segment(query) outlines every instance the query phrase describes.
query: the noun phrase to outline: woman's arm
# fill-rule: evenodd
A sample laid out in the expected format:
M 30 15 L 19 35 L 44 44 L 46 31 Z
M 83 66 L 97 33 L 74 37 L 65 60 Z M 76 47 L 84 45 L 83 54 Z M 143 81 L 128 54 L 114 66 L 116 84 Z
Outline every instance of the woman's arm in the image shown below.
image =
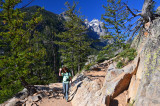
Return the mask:
M 62 68 L 60 68 L 59 71 L 59 76 L 62 76 L 61 72 Z

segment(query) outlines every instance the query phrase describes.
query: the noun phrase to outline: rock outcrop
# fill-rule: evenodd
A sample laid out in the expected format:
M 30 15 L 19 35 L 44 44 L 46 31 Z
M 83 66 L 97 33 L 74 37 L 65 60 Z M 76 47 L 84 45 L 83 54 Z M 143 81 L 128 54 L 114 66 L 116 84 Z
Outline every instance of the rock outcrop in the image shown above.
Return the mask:
M 111 101 L 112 100 L 124 91 L 127 90 L 130 83 L 130 81 L 132 77 L 137 71 L 140 59 L 137 57 L 133 62 L 126 66 L 122 69 L 116 69 L 114 64 L 111 64 L 110 67 L 109 67 L 107 72 L 108 72 L 105 78 L 105 79 L 102 89 L 102 94 L 101 99 L 99 103 L 100 104 L 105 106 L 105 105 L 109 106 L 109 105 Z
M 72 105 L 75 106 L 98 106 L 98 98 L 100 94 L 99 92 L 100 88 L 100 85 L 95 81 L 90 80 L 89 78 L 85 78 L 83 81 L 79 82 L 76 86 L 71 89 L 72 92 L 70 93 L 71 95 L 70 99 L 72 100 Z
M 132 47 L 136 48 L 138 53 L 137 57 L 131 62 L 128 65 L 121 69 L 116 69 L 115 64 L 116 63 L 114 63 L 110 65 L 106 63 L 104 63 L 108 65 L 101 64 L 103 63 L 97 65 L 99 65 L 95 67 L 101 67 L 99 66 L 102 65 L 107 68 L 106 72 L 105 79 L 102 87 L 99 87 L 95 80 L 93 81 L 86 78 L 86 79 L 81 80 L 80 85 L 80 86 L 77 84 L 74 89 L 76 89 L 78 85 L 79 86 L 78 90 L 75 91 L 77 92 L 72 100 L 73 106 L 104 106 L 108 106 L 112 105 L 112 101 L 118 96 L 122 93 L 124 93 L 126 100 L 126 104 L 130 104 L 134 106 L 160 106 L 160 29 L 160 18 L 157 19 L 153 20 L 153 22 L 151 23 L 146 23 L 145 26 L 145 30 L 141 30 L 138 35 L 139 36 L 136 36 L 132 44 Z M 94 89 L 95 85 L 97 87 Z
M 136 43 L 138 43 L 139 47 L 137 47 L 137 49 L 139 52 L 140 57 L 141 59 L 137 73 L 134 79 L 133 84 L 139 88 L 137 89 L 136 90 L 136 95 L 131 96 L 130 100 L 135 101 L 134 105 L 137 106 L 159 106 L 160 104 L 160 54 L 159 56 L 160 52 L 160 18 L 158 18 L 151 23 L 149 27 L 149 32 L 147 37 L 143 36 L 143 33 L 140 33 L 135 41 L 140 41 Z M 133 47 L 135 47 L 134 44 Z M 132 95 L 131 93 L 130 95 Z

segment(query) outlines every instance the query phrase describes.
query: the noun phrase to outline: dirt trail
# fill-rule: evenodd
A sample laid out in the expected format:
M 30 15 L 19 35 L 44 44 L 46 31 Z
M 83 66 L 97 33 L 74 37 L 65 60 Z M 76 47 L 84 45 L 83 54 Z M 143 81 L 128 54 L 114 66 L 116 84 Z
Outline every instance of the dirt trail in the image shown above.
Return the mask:
M 92 80 L 96 80 L 101 86 L 102 87 L 106 73 L 106 71 L 103 71 L 99 70 L 101 71 L 94 70 L 93 71 L 85 72 L 85 75 L 91 79 Z
M 52 97 L 48 98 L 43 98 L 42 101 L 38 102 L 37 105 L 40 106 L 72 106 L 71 102 L 67 102 L 64 98 L 63 100 L 62 87 L 62 83 L 52 83 L 54 84 L 50 84 L 49 86 L 54 89 L 55 87 L 57 91 L 56 90 L 56 95 Z
M 62 88 L 62 83 L 54 83 L 49 85 L 51 86 L 49 87 L 59 89 L 57 93 L 58 94 L 54 96 L 56 97 L 52 97 L 48 99 L 49 98 L 45 98 L 41 101 L 36 104 L 39 106 L 72 106 L 71 102 L 67 102 L 65 101 L 67 100 L 63 99 Z M 107 73 L 107 68 L 109 67 L 98 67 L 97 69 L 89 71 L 86 71 L 84 74 L 92 80 L 94 80 L 98 82 L 101 86 L 102 88 L 103 84 L 104 81 L 105 77 L 105 76 Z M 110 104 L 110 106 L 126 106 L 126 96 L 124 92 L 123 93 L 119 95 L 112 100 Z

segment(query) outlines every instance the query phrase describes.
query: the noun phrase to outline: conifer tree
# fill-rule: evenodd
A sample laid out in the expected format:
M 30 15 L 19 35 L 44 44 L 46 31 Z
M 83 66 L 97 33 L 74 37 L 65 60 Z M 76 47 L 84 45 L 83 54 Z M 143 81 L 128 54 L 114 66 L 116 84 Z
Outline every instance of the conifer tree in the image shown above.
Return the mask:
M 123 45 L 125 37 L 126 37 L 126 34 L 124 34 L 125 25 L 123 24 L 126 19 L 127 21 L 128 13 L 125 8 L 121 1 L 122 0 L 107 0 L 107 5 L 105 6 L 103 6 L 105 10 L 105 14 L 102 15 L 102 20 L 104 20 L 104 28 L 108 29 L 107 30 L 107 33 L 105 37 L 104 35 L 104 38 L 109 40 L 112 42 L 104 48 L 108 53 L 112 53 L 111 52 L 116 50 L 120 48 Z
M 77 3 L 74 2 L 72 6 L 67 2 L 64 4 L 66 4 L 67 10 L 65 11 L 65 15 L 67 18 L 66 22 L 64 23 L 65 29 L 65 31 L 57 35 L 56 36 L 60 38 L 60 41 L 57 41 L 56 44 L 58 44 L 60 47 L 61 59 L 64 65 L 71 69 L 73 75 L 73 69 L 75 73 L 77 69 L 79 71 L 81 70 L 84 63 L 87 55 L 90 49 L 90 44 L 92 44 L 88 41 L 86 33 L 87 30 L 85 26 L 81 16 L 80 17 L 78 10 L 77 12 L 76 7 Z
M 41 41 L 39 31 L 38 33 L 35 29 L 38 24 L 42 19 L 42 16 L 37 12 L 33 15 L 31 20 L 25 21 L 25 12 L 21 12 L 21 10 L 17 8 L 15 8 L 16 5 L 22 1 L 20 0 L 4 0 L 0 7 L 2 11 L 0 13 L 1 20 L 0 35 L 0 49 L 4 52 L 1 52 L 0 57 L 0 76 L 1 80 L 0 82 L 0 86 L 2 90 L 0 90 L 0 95 L 2 102 L 6 97 L 11 96 L 12 93 L 16 93 L 18 88 L 19 86 L 20 88 L 20 84 L 28 90 L 29 94 L 36 92 L 36 90 L 32 84 L 35 80 L 36 82 L 38 78 L 37 74 L 41 74 L 42 70 L 45 66 L 44 58 L 46 51 L 39 41 Z

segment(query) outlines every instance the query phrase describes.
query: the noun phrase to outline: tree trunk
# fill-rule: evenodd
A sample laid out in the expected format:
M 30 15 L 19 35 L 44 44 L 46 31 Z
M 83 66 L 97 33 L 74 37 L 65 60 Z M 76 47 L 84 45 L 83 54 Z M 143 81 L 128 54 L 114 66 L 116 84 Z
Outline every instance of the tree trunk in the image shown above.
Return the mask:
M 55 48 L 52 49 L 54 49 L 53 53 L 54 57 L 54 71 L 56 71 L 56 52 Z
M 71 71 L 72 76 L 74 76 L 74 72 L 72 68 Z
M 80 64 L 78 64 L 78 72 L 80 72 Z
M 22 86 L 23 86 L 27 89 L 28 93 L 28 95 L 32 95 L 37 92 L 37 91 L 34 85 L 30 85 L 26 82 L 24 77 L 20 77 L 20 79 Z
M 154 0 L 145 0 L 143 4 L 142 11 L 141 15 L 145 21 L 146 22 L 150 21 L 154 19 L 152 11 L 152 7 L 154 2 L 152 1 Z

